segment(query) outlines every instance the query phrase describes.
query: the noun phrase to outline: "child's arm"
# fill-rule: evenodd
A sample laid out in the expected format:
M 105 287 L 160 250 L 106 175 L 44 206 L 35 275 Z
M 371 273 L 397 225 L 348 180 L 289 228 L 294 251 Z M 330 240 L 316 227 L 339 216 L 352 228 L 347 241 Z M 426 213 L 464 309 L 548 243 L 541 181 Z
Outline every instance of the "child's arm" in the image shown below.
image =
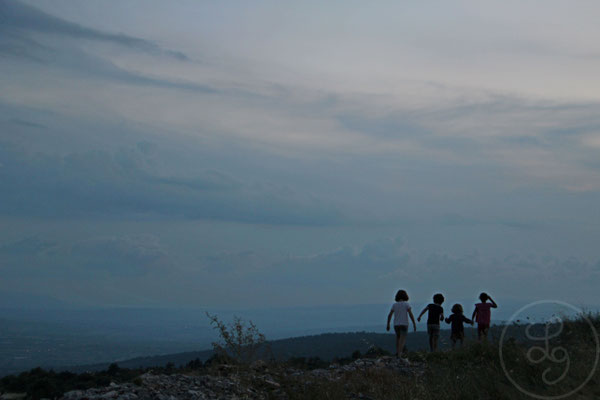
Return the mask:
M 450 317 L 445 318 L 445 322 L 449 324 L 452 322 L 452 316 L 448 316 Z
M 440 321 L 444 321 L 444 316 L 443 311 L 440 316 Z
M 473 320 L 467 319 L 469 318 L 464 317 L 464 314 L 463 317 L 463 321 L 472 325 L 474 324 Z
M 414 316 L 411 309 L 410 310 L 409 308 L 408 313 L 413 324 L 414 329 L 415 333 L 417 329 Z
M 419 321 L 420 323 L 421 318 L 426 311 L 427 313 L 428 307 L 425 307 L 420 314 L 417 319 L 417 321 Z
M 473 312 L 472 317 L 472 318 L 470 319 L 475 320 L 476 314 L 477 316 L 477 306 Z
M 385 330 L 389 331 L 390 329 L 390 324 L 392 316 L 394 311 L 392 310 L 391 310 L 388 316 L 387 321 L 387 329 Z
M 497 304 L 495 302 L 492 298 L 488 296 L 489 301 L 490 299 L 491 304 L 491 308 L 497 308 Z

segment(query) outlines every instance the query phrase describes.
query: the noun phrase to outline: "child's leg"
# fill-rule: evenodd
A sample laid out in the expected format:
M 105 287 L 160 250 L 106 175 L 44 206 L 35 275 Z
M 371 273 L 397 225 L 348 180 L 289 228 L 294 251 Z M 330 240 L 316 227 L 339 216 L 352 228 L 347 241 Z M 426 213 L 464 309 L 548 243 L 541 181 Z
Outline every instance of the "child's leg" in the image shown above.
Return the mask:
M 434 350 L 434 337 L 431 333 L 429 336 L 429 342 L 430 352 L 433 352 Z
M 403 352 L 406 340 L 406 334 L 402 335 L 401 335 L 398 342 L 399 343 L 398 348 L 398 357 L 402 357 L 401 356 Z
M 489 329 L 489 325 L 484 325 L 482 331 L 482 337 L 483 341 L 487 342 L 488 333 Z
M 439 332 L 439 327 L 438 327 L 433 324 L 428 324 L 427 329 L 429 337 L 429 341 L 430 351 L 433 352 L 437 349 L 437 343 Z
M 457 342 L 460 338 L 460 334 L 456 332 L 452 332 L 451 334 L 452 348 L 453 350 L 455 347 Z
M 406 339 L 407 331 L 407 327 L 405 326 L 394 326 L 395 331 L 396 335 L 396 354 L 399 358 L 401 356 L 403 351 Z
M 433 347 L 432 351 L 437 351 L 439 338 L 440 330 L 440 329 L 439 325 L 433 325 L 432 328 L 433 342 L 432 340 Z

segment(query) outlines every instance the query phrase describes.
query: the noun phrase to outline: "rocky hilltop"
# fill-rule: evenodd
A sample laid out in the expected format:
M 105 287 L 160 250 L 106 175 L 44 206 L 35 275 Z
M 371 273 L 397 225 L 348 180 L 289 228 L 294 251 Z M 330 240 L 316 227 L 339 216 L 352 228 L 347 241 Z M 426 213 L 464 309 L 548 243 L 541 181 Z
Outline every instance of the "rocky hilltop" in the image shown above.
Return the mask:
M 345 365 L 333 364 L 326 369 L 303 370 L 292 368 L 273 367 L 261 361 L 256 362 L 248 368 L 241 368 L 231 365 L 219 365 L 214 371 L 204 374 L 154 374 L 151 370 L 130 383 L 117 384 L 113 383 L 106 387 L 82 391 L 77 390 L 65 393 L 62 399 L 66 400 L 93 399 L 140 399 L 177 400 L 209 399 L 290 399 L 289 393 L 298 385 L 304 386 L 318 383 L 340 381 L 349 374 L 356 375 L 383 372 L 408 376 L 420 376 L 425 370 L 425 364 L 387 356 L 372 359 L 362 358 Z M 359 392 L 354 392 L 349 388 L 345 398 L 369 399 L 369 397 Z

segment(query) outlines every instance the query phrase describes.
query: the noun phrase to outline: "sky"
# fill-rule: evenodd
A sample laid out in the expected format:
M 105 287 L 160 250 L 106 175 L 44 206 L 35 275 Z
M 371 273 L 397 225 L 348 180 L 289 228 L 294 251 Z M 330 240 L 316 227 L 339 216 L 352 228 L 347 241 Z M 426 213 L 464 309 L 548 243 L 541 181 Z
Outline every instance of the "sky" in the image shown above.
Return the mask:
M 49 304 L 187 307 L 277 307 L 389 303 L 397 290 L 404 287 L 415 301 L 424 302 L 439 290 L 451 298 L 474 298 L 484 289 L 498 301 L 525 302 L 550 298 L 580 305 L 596 305 L 600 277 L 600 79 L 599 4 L 595 1 L 428 1 L 333 1 L 329 2 L 101 0 L 0 0 L 0 294 L 21 303 L 33 299 Z

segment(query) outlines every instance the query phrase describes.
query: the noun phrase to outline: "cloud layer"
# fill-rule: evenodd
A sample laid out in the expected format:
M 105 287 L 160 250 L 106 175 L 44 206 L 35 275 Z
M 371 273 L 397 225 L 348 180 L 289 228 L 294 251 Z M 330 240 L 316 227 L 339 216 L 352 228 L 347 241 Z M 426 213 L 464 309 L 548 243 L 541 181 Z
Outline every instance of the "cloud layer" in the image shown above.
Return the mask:
M 567 16 L 556 1 L 537 8 L 530 4 L 510 3 L 507 10 L 472 3 L 423 5 L 320 3 L 309 1 L 285 9 L 270 1 L 232 7 L 214 3 L 180 2 L 169 6 L 153 1 L 124 5 L 84 2 L 38 3 L 0 0 L 0 222 L 11 227 L 0 231 L 0 256 L 6 279 L 1 288 L 46 294 L 69 293 L 65 298 L 119 299 L 124 303 L 161 303 L 246 304 L 246 297 L 261 294 L 250 303 L 348 302 L 343 291 L 357 290 L 356 302 L 378 302 L 382 291 L 406 284 L 426 294 L 443 282 L 455 293 L 473 288 L 472 281 L 517 298 L 529 289 L 527 281 L 544 280 L 535 296 L 558 290 L 563 281 L 575 287 L 597 284 L 600 184 L 600 103 L 593 78 L 600 63 L 596 21 L 579 7 Z M 531 16 L 540 12 L 559 29 L 553 33 Z M 24 273 L 40 277 L 23 283 Z M 157 290 L 166 282 L 172 290 Z

